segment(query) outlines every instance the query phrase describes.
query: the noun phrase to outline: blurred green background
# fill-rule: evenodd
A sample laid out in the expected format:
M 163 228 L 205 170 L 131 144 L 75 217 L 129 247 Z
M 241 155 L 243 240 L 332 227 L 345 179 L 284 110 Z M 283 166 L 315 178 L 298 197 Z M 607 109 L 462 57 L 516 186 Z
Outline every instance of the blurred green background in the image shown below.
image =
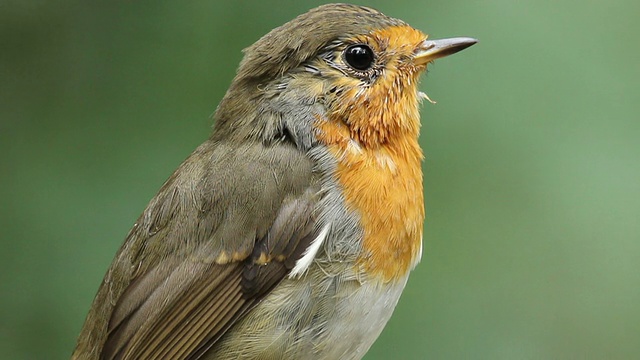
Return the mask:
M 438 104 L 424 104 L 421 142 L 426 154 L 424 166 L 427 209 L 425 256 L 410 281 L 391 322 L 365 359 L 640 359 L 640 103 L 640 2 L 635 0 L 591 1 L 455 1 L 373 1 L 366 3 L 438 37 L 469 35 L 481 39 L 480 44 L 433 65 L 421 86 Z M 133 222 L 169 174 L 209 134 L 212 113 L 233 76 L 243 49 L 274 27 L 322 2 L 280 1 L 0 1 L 0 224 L 2 243 L 0 261 L 0 359 L 68 359 L 92 299 L 110 261 Z

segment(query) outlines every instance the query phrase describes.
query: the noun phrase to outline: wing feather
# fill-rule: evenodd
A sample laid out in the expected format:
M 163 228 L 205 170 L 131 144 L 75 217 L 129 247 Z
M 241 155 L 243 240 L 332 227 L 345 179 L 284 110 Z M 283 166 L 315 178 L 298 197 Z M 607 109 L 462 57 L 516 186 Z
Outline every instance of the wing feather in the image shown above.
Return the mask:
M 309 159 L 291 144 L 222 144 L 209 141 L 196 150 L 169 179 L 141 216 L 117 255 L 97 295 L 82 332 L 73 358 L 113 360 L 126 359 L 198 359 L 214 346 L 221 337 L 269 293 L 290 271 L 318 234 L 315 212 L 319 192 Z

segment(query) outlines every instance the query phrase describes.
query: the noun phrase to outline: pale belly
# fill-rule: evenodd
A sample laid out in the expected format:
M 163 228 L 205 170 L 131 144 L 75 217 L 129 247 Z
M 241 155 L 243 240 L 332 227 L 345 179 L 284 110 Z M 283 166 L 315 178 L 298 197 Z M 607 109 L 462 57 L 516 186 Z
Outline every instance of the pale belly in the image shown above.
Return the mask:
M 354 360 L 362 358 L 379 335 L 390 318 L 405 285 L 407 279 L 383 284 L 374 280 L 358 281 L 353 274 L 346 276 L 342 275 L 328 276 L 326 268 L 322 269 L 314 263 L 305 275 L 297 279 L 286 279 L 275 288 L 250 314 L 231 329 L 205 358 L 212 359 L 338 359 Z

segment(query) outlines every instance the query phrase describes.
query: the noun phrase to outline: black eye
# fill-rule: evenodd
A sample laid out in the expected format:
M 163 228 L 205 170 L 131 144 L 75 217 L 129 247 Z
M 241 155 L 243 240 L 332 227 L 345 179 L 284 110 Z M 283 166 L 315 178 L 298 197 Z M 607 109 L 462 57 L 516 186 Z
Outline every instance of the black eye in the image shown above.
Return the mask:
M 366 70 L 370 68 L 373 64 L 374 60 L 374 54 L 372 50 L 368 45 L 358 44 L 349 46 L 345 51 L 344 56 L 346 63 L 353 68 L 357 70 Z

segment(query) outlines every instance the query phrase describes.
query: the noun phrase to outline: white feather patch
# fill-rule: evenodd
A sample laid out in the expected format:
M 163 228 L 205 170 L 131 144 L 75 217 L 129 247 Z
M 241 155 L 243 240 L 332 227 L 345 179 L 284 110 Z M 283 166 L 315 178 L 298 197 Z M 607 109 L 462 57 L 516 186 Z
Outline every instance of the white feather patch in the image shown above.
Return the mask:
M 421 261 L 423 250 L 423 241 L 422 234 L 421 232 L 420 241 L 420 246 L 418 252 L 414 258 L 412 266 L 412 269 L 416 267 L 419 262 Z
M 313 261 L 317 253 L 324 241 L 328 233 L 331 224 L 326 224 L 323 228 L 318 236 L 313 240 L 300 259 L 296 261 L 296 263 L 294 267 L 289 274 L 288 278 L 292 278 L 303 275 L 309 267 Z

